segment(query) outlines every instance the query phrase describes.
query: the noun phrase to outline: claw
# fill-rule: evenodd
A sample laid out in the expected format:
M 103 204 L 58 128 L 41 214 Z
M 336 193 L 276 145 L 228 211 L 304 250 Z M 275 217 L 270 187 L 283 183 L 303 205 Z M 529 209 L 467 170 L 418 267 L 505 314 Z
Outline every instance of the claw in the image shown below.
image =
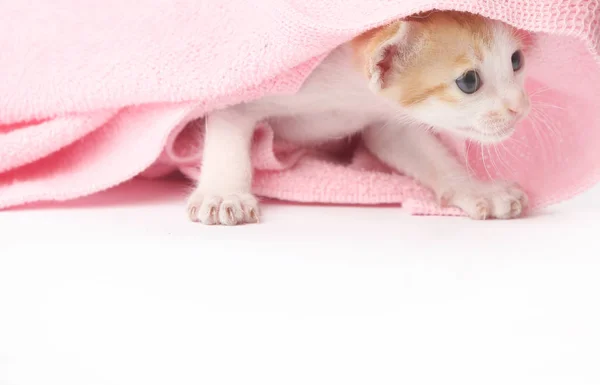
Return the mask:
M 197 216 L 197 208 L 194 206 L 192 206 L 188 208 L 188 215 L 190 220 L 194 222 L 198 222 L 199 220 Z
M 251 194 L 235 194 L 209 195 L 196 193 L 187 203 L 187 211 L 188 215 L 192 221 L 200 222 L 207 225 L 225 225 L 234 226 L 251 222 L 258 222 L 259 216 L 259 211 L 256 200 Z
M 237 222 L 235 217 L 234 214 L 233 209 L 231 207 L 227 207 L 229 208 L 226 208 L 227 215 L 228 215 L 231 222 L 235 224 Z
M 250 212 L 250 217 L 255 223 L 259 223 L 259 217 L 254 209 L 251 209 Z
M 489 208 L 486 202 L 481 202 L 477 204 L 477 211 L 478 217 L 477 219 L 485 220 L 488 218 L 489 214 Z

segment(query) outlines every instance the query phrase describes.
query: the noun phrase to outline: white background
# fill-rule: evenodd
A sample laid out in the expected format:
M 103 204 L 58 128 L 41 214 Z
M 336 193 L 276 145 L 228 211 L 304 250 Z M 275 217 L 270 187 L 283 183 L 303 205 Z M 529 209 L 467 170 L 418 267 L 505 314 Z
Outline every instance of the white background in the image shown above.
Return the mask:
M 398 208 L 319 207 L 269 203 L 263 206 L 263 224 L 233 228 L 206 227 L 188 222 L 183 202 L 186 188 L 175 182 L 136 181 L 92 198 L 60 206 L 0 212 L 0 385 L 193 384 L 405 384 L 409 385 L 560 384 L 577 385 L 600 384 L 600 188 L 524 220 L 475 222 L 464 218 L 411 217 Z

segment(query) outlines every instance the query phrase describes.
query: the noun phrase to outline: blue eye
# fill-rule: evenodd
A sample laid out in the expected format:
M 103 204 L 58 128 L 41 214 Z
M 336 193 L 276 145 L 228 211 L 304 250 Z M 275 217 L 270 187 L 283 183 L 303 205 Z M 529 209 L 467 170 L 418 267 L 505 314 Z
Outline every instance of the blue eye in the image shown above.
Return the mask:
M 514 72 L 515 72 L 521 69 L 523 64 L 523 56 L 521 51 L 517 50 L 512 54 L 511 59 L 512 67 Z
M 466 94 L 472 94 L 476 92 L 481 86 L 480 76 L 476 70 L 471 70 L 466 72 L 460 77 L 456 79 L 456 83 L 459 89 Z

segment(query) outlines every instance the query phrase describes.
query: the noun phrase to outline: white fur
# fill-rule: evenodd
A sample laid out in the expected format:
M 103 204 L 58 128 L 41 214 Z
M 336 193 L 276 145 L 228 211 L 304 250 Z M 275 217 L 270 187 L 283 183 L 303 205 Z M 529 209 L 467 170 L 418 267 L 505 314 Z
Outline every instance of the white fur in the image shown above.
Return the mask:
M 266 120 L 271 123 L 277 136 L 301 144 L 317 144 L 363 132 L 366 145 L 382 161 L 431 188 L 444 202 L 461 208 L 474 218 L 496 217 L 507 218 L 519 215 L 526 202 L 525 196 L 519 189 L 507 184 L 488 184 L 470 179 L 462 166 L 423 126 L 433 126 L 438 130 L 447 131 L 483 141 L 500 140 L 494 129 L 505 134 L 506 127 L 496 124 L 495 128 L 486 127 L 481 117 L 486 112 L 513 103 L 522 96 L 522 74 L 513 74 L 510 57 L 516 46 L 509 33 L 498 24 L 496 34 L 496 46 L 486 55 L 480 70 L 485 83 L 481 93 L 456 108 L 434 100 L 416 108 L 404 109 L 373 92 L 372 86 L 380 80 L 368 80 L 352 65 L 352 52 L 349 46 L 343 45 L 331 53 L 312 74 L 298 94 L 282 96 L 268 96 L 256 101 L 213 112 L 207 119 L 205 144 L 201 176 L 197 187 L 187 203 L 191 218 L 206 224 L 234 225 L 258 220 L 258 205 L 251 193 L 251 173 L 250 148 L 253 129 L 259 121 Z M 401 28 L 398 33 L 406 33 L 406 29 Z M 395 37 L 396 41 L 402 41 L 401 37 Z

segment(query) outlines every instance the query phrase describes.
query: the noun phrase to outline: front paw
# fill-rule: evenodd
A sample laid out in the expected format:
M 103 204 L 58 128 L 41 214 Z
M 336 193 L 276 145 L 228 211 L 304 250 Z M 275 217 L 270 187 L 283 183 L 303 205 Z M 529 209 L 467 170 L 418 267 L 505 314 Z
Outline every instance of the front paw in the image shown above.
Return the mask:
M 489 183 L 473 181 L 448 189 L 442 194 L 440 199 L 442 206 L 453 206 L 462 209 L 467 215 L 473 219 L 482 220 L 490 218 L 507 219 L 519 217 L 527 209 L 528 199 L 526 194 L 519 185 L 502 182 L 489 182 Z
M 228 225 L 230 226 L 248 223 L 259 223 L 259 209 L 257 200 L 251 193 L 221 194 L 208 194 L 195 191 L 188 200 L 188 215 L 192 221 L 198 221 L 207 225 Z

